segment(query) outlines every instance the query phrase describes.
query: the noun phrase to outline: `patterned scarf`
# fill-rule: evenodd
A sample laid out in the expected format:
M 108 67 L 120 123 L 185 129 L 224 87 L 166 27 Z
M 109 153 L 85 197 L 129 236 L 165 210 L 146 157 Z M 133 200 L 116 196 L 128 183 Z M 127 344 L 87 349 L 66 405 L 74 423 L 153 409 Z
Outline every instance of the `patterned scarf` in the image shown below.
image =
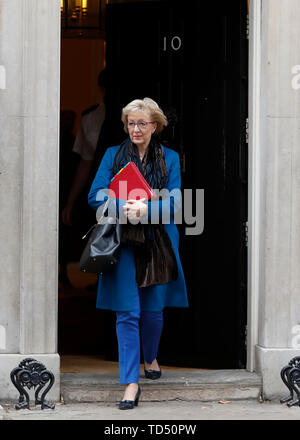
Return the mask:
M 129 222 L 122 226 L 122 243 L 133 246 L 136 270 L 136 280 L 139 287 L 145 287 L 156 284 L 163 284 L 177 279 L 178 275 L 178 271 L 176 259 L 170 239 L 163 225 L 164 224 L 140 224 L 134 225 Z M 168 179 L 168 173 L 163 148 L 154 135 L 151 140 L 146 153 L 142 161 L 140 159 L 139 152 L 137 146 L 128 138 L 121 144 L 115 156 L 112 169 L 113 176 L 125 165 L 130 161 L 134 162 L 145 179 L 152 189 L 162 190 L 166 187 Z

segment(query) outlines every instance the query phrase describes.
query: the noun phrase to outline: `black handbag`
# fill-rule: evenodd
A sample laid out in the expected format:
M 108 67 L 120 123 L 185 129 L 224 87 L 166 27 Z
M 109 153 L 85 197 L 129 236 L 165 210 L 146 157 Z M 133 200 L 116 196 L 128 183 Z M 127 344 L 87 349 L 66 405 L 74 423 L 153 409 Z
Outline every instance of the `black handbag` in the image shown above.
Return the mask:
M 119 261 L 120 254 L 121 234 L 121 226 L 116 215 L 112 217 L 104 215 L 108 209 L 109 204 L 113 199 L 109 198 L 104 205 L 100 218 L 96 224 L 88 231 L 82 239 L 86 238 L 90 233 L 90 236 L 80 259 L 79 265 L 81 272 L 102 274 L 112 271 Z M 116 209 L 113 211 L 116 213 Z

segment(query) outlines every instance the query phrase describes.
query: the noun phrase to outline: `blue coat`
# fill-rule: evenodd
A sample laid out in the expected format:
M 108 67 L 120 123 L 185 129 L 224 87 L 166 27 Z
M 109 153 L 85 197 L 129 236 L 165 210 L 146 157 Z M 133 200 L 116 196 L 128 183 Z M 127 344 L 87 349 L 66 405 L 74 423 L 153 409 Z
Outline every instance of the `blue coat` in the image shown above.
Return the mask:
M 141 310 L 150 311 L 161 311 L 166 307 L 188 307 L 187 291 L 178 249 L 179 243 L 179 235 L 177 227 L 174 221 L 174 215 L 181 207 L 181 198 L 171 197 L 170 200 L 148 201 L 148 219 L 161 218 L 166 209 L 165 203 L 168 203 L 171 212 L 169 224 L 163 224 L 170 238 L 176 258 L 178 267 L 178 276 L 177 280 L 167 283 L 158 285 L 154 285 L 142 288 L 138 288 L 135 276 L 136 272 L 133 251 L 131 247 L 126 245 L 122 245 L 120 259 L 114 271 L 99 276 L 97 299 L 96 308 L 107 309 L 117 311 L 131 311 L 137 308 L 136 299 L 139 293 Z M 89 205 L 95 210 L 100 206 L 107 197 L 103 197 L 102 189 L 107 189 L 112 177 L 112 168 L 114 157 L 119 147 L 118 145 L 107 149 L 99 167 L 88 196 Z M 167 189 L 170 191 L 181 188 L 180 164 L 178 153 L 168 148 L 163 147 L 168 171 L 168 180 Z M 122 206 L 127 202 L 119 199 L 117 201 L 121 214 Z

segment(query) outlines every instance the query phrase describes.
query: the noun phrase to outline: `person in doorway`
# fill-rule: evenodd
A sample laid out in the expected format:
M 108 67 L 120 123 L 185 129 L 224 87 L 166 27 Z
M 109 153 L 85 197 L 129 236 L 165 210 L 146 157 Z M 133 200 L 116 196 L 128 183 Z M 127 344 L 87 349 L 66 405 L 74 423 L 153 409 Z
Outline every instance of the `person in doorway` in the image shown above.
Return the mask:
M 113 271 L 99 276 L 96 307 L 116 311 L 116 330 L 118 342 L 120 383 L 126 384 L 124 395 L 119 405 L 120 409 L 132 409 L 138 403 L 141 392 L 139 384 L 140 362 L 140 328 L 144 362 L 145 377 L 152 380 L 159 379 L 162 373 L 157 360 L 158 351 L 163 325 L 163 308 L 168 307 L 188 307 L 186 286 L 178 250 L 179 238 L 177 227 L 174 221 L 174 215 L 181 207 L 181 197 L 176 196 L 159 200 L 126 200 L 116 199 L 117 210 L 122 227 L 121 251 L 119 263 Z M 88 202 L 95 211 L 107 200 L 107 190 L 112 177 L 128 162 L 133 161 L 153 189 L 172 191 L 181 187 L 180 163 L 178 153 L 160 144 L 158 137 L 167 123 L 166 117 L 156 102 L 149 98 L 131 101 L 122 111 L 122 119 L 127 137 L 121 145 L 109 147 L 105 153 L 89 192 Z M 165 211 L 170 211 L 169 222 L 164 224 L 163 219 Z
M 77 133 L 73 148 L 73 152 L 78 154 L 80 159 L 74 178 L 72 185 L 69 192 L 67 200 L 62 212 L 62 222 L 68 226 L 72 226 L 73 222 L 72 216 L 75 204 L 81 194 L 88 183 L 92 169 L 98 142 L 105 119 L 106 107 L 104 102 L 92 106 L 82 112 L 82 118 L 79 129 Z M 100 72 L 98 79 L 98 86 L 102 95 L 105 96 L 105 87 L 106 73 L 105 69 Z

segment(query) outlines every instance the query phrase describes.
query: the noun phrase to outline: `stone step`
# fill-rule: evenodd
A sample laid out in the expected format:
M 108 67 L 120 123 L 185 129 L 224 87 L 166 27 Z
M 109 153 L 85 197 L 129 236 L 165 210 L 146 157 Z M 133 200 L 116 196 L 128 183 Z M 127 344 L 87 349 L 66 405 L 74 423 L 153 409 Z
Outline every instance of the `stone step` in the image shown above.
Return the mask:
M 162 376 L 159 380 L 152 381 L 144 378 L 141 371 L 140 385 L 142 389 L 140 401 L 162 401 L 175 400 L 198 401 L 208 401 L 258 399 L 261 393 L 262 383 L 261 377 L 255 373 L 240 369 L 232 370 L 193 370 L 177 369 L 163 371 Z M 61 392 L 64 402 L 70 402 L 74 401 L 81 402 L 118 402 L 122 398 L 124 390 L 124 385 L 119 384 L 119 376 L 115 373 L 61 373 Z

